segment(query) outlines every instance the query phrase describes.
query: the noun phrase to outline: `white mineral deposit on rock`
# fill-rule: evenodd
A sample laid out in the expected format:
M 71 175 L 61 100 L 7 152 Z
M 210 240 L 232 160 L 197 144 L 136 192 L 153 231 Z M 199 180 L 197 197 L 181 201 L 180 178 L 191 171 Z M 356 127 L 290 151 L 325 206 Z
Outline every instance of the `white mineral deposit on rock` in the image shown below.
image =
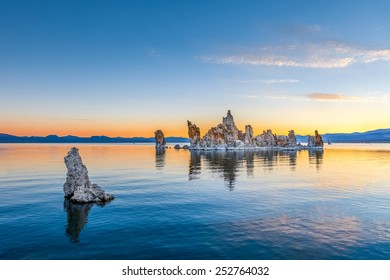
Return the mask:
M 89 179 L 88 175 L 88 171 L 86 167 L 83 163 L 77 148 L 73 147 L 69 151 L 67 156 L 64 158 L 67 169 L 68 170 L 65 184 L 63 185 L 63 189 L 65 194 L 65 198 L 69 199 L 72 202 L 80 203 L 99 202 L 106 202 L 115 198 L 111 195 L 106 193 L 101 187 L 96 184 L 92 184 Z
M 246 125 L 244 133 L 237 128 L 230 110 L 228 109 L 227 116 L 222 118 L 222 122 L 216 126 L 209 129 L 203 137 L 200 136 L 200 128 L 188 121 L 187 120 L 188 129 L 188 133 L 190 141 L 190 149 L 201 149 L 205 150 L 228 149 L 282 149 L 286 150 L 293 149 L 295 150 L 307 148 L 322 148 L 322 141 L 321 134 L 320 136 L 316 130 L 316 136 L 312 137 L 315 139 L 309 139 L 309 145 L 307 146 L 297 145 L 296 138 L 294 130 L 290 130 L 287 136 L 283 135 L 276 135 L 269 129 L 258 135 L 254 136 L 252 125 Z

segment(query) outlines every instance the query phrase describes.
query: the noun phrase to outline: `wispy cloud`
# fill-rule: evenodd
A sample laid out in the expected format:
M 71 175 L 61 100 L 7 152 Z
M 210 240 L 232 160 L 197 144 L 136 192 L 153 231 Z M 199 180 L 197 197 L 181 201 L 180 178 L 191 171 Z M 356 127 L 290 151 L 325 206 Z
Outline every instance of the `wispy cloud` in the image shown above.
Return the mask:
M 346 100 L 358 100 L 359 98 L 355 96 L 348 96 L 335 93 L 309 93 L 311 94 L 306 94 L 305 97 L 312 100 L 325 101 Z
M 390 100 L 390 95 L 388 94 L 381 94 L 380 90 L 375 92 L 367 92 L 365 95 L 361 96 L 356 96 L 346 95 L 335 93 L 310 93 L 303 96 L 303 98 L 307 100 L 322 101 L 343 101 L 364 102 L 386 102 Z
M 279 32 L 283 33 L 285 35 L 304 37 L 311 36 L 319 34 L 322 30 L 321 26 L 317 24 L 308 24 L 295 23 L 291 24 L 284 24 L 276 26 L 276 31 Z
M 244 98 L 251 99 L 256 99 L 260 97 L 256 95 L 255 95 L 243 95 Z
M 244 83 L 253 83 L 270 84 L 275 84 L 292 83 L 299 83 L 299 80 L 295 79 L 261 79 L 257 80 L 242 80 L 237 82 Z
M 347 67 L 353 64 L 360 63 L 371 63 L 377 61 L 390 61 L 390 49 L 366 49 L 348 45 L 344 43 L 332 42 L 318 43 L 296 45 L 276 46 L 269 46 L 251 50 L 241 54 L 222 56 L 204 56 L 200 57 L 201 61 L 223 64 L 257 65 L 295 67 L 318 68 L 340 68 Z
M 153 48 L 149 48 L 148 51 L 148 55 L 154 57 L 160 57 L 161 55 L 157 50 Z
M 92 119 L 82 118 L 72 118 L 56 117 L 52 117 L 47 119 L 56 120 L 62 120 L 77 121 L 92 121 Z
M 272 95 L 266 96 L 267 99 L 290 100 L 305 101 L 328 102 L 346 102 L 350 101 L 355 102 L 361 102 L 372 101 L 372 97 L 371 99 L 365 97 L 353 96 L 345 95 L 337 93 L 307 93 L 309 94 L 301 95 L 282 95 L 284 94 Z

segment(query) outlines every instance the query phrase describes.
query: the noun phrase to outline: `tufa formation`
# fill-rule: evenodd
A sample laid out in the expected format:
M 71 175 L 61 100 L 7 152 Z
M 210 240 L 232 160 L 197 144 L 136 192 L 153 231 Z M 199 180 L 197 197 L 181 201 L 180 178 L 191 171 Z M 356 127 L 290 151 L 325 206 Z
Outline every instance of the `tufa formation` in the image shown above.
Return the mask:
M 307 148 L 322 148 L 323 144 L 321 134 L 320 136 L 316 130 L 316 135 L 309 139 L 309 143 L 307 147 L 297 144 L 296 137 L 294 130 L 290 130 L 287 136 L 279 136 L 275 134 L 269 129 L 261 134 L 254 136 L 252 125 L 245 125 L 245 132 L 243 132 L 237 128 L 230 110 L 227 111 L 227 116 L 222 118 L 222 123 L 208 130 L 206 134 L 201 139 L 200 128 L 188 121 L 187 120 L 188 129 L 188 133 L 190 141 L 190 149 L 261 149 L 291 149 L 295 150 Z
M 157 130 L 156 132 L 155 130 L 155 143 L 156 141 L 155 147 L 158 149 L 167 147 L 166 146 L 166 140 L 162 131 L 161 130 Z
M 63 186 L 63 190 L 65 194 L 65 198 L 69 199 L 72 202 L 80 203 L 99 202 L 106 202 L 115 198 L 111 195 L 106 193 L 101 187 L 96 184 L 92 184 L 89 179 L 88 174 L 87 168 L 83 163 L 77 148 L 73 147 L 69 151 L 67 156 L 64 158 L 67 169 L 67 176 L 65 184 Z

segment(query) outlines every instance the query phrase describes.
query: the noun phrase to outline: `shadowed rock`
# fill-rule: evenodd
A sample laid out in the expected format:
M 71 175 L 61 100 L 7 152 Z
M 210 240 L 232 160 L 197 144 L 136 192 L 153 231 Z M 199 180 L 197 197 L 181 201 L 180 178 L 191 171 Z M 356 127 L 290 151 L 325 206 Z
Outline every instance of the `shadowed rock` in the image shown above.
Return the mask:
M 319 131 L 315 130 L 315 135 L 313 136 L 308 136 L 308 147 L 317 147 L 322 148 L 323 146 L 323 141 L 322 136 L 317 132 Z
M 166 146 L 166 140 L 162 131 L 161 130 L 157 130 L 156 132 L 155 130 L 155 138 L 156 144 L 156 148 L 165 148 Z
M 106 193 L 101 187 L 96 184 L 92 184 L 89 179 L 88 174 L 87 168 L 83 163 L 77 148 L 73 147 L 68 153 L 68 155 L 64 158 L 67 169 L 68 170 L 65 184 L 63 186 L 63 190 L 65 194 L 65 198 L 69 199 L 72 202 L 80 203 L 99 202 L 106 202 L 115 198 L 111 195 Z
M 288 134 L 288 145 L 291 146 L 295 146 L 297 143 L 295 132 L 294 130 L 290 130 Z
M 253 129 L 251 125 L 247 125 L 245 126 L 244 143 L 245 145 L 251 147 L 249 146 L 253 146 L 254 142 L 254 138 Z

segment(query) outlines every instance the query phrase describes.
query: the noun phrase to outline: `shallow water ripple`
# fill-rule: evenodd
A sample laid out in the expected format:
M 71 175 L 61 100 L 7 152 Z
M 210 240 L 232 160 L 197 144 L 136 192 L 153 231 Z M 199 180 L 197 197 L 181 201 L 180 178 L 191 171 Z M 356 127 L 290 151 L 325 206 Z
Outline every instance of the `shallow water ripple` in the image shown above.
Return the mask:
M 390 259 L 390 145 L 336 144 L 327 147 L 323 152 L 317 151 L 282 152 L 278 151 L 245 151 L 209 152 L 167 149 L 164 153 L 157 153 L 152 145 L 79 145 L 80 154 L 88 168 L 91 181 L 97 183 L 116 196 L 116 200 L 104 205 L 91 204 L 75 205 L 64 200 L 62 189 L 66 174 L 63 158 L 72 145 L 62 144 L 1 144 L 0 149 L 0 190 L 2 201 L 0 208 L 0 259 Z

